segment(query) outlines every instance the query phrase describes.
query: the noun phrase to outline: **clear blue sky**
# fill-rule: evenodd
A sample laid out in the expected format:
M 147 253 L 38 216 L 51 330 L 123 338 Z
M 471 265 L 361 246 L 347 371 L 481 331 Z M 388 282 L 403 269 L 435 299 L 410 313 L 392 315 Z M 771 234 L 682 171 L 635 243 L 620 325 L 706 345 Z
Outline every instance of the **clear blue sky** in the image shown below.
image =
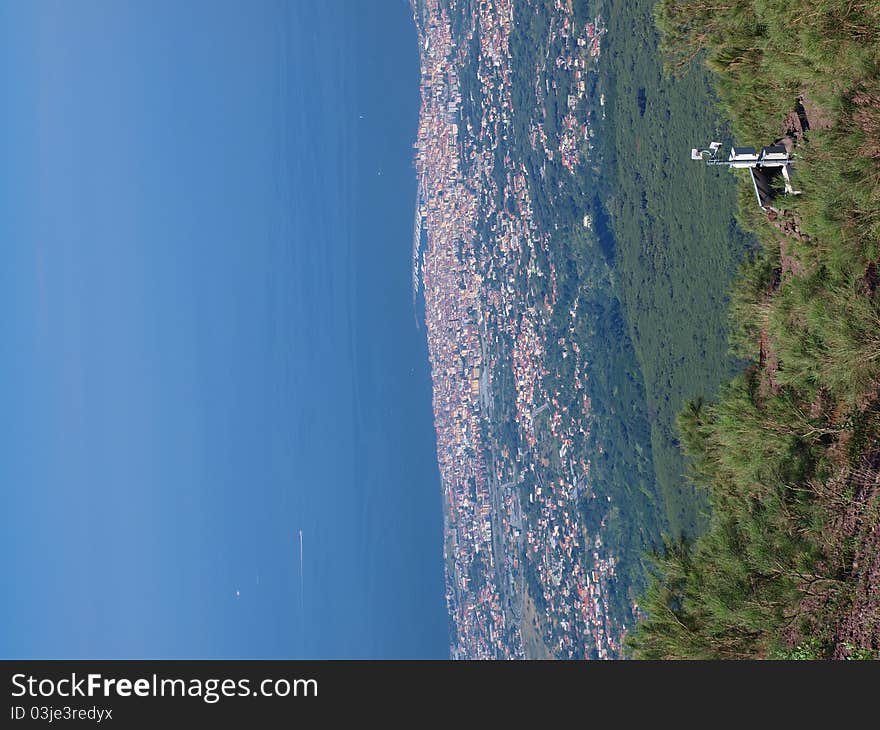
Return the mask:
M 415 180 L 411 157 L 419 104 L 416 37 L 407 2 L 124 2 L 0 2 L 0 71 L 2 163 L 0 167 L 0 401 L 4 414 L 0 445 L 3 578 L 0 653 L 3 657 L 327 657 L 446 656 L 447 634 L 442 575 L 441 503 L 430 408 L 430 381 L 423 335 L 414 328 L 409 267 Z M 304 529 L 304 592 L 300 592 L 298 529 Z

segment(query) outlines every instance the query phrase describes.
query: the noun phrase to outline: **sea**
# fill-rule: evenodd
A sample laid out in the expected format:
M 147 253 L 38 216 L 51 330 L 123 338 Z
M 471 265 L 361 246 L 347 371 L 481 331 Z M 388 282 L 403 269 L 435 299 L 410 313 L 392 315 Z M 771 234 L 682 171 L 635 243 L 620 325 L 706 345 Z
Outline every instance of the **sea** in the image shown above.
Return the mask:
M 0 127 L 5 162 L 0 185 L 0 227 L 5 263 L 0 274 L 0 323 L 6 352 L 0 363 L 0 392 L 8 418 L 0 442 L 0 478 L 5 486 L 1 550 L 8 585 L 0 654 L 7 657 L 443 658 L 448 655 L 448 620 L 444 596 L 441 501 L 427 347 L 413 304 L 411 262 L 416 180 L 412 157 L 420 104 L 417 38 L 409 4 L 400 0 L 117 2 L 3 4 L 0 21 L 5 33 L 0 85 L 7 111 Z

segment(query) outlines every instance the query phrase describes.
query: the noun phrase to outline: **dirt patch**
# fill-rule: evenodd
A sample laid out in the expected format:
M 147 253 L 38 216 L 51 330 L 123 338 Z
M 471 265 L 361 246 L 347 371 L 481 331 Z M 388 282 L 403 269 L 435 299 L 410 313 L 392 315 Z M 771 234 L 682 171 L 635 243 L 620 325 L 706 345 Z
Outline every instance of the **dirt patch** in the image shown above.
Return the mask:
M 862 90 L 853 95 L 852 102 L 854 106 L 853 115 L 853 123 L 864 135 L 864 141 L 859 150 L 860 156 L 875 159 L 880 158 L 880 90 L 866 91 Z
M 760 394 L 765 398 L 775 395 L 781 392 L 781 387 L 777 381 L 776 377 L 779 369 L 779 360 L 768 333 L 766 327 L 761 330 L 759 354 Z
M 843 559 L 851 587 L 838 614 L 833 636 L 834 646 L 833 657 L 837 659 L 847 658 L 859 649 L 880 649 L 880 532 L 880 452 L 875 451 L 861 460 L 848 479 L 852 495 L 846 508 L 841 511 L 831 525 L 831 533 L 836 536 L 837 552 L 832 556 Z
M 804 131 L 809 128 L 805 115 L 802 119 L 801 115 L 796 111 L 792 111 L 786 116 L 781 133 L 785 136 L 789 136 L 799 141 L 804 138 Z
M 787 237 L 783 237 L 780 242 L 780 263 L 782 276 L 791 275 L 798 277 L 802 276 L 806 273 L 806 269 L 799 259 L 794 255 L 790 249 L 790 244 Z M 800 236 L 803 241 L 803 236 L 795 227 L 796 234 L 789 234 L 795 237 Z
M 529 593 L 527 588 L 523 590 L 523 615 L 521 626 L 524 652 L 527 659 L 554 659 L 554 655 L 543 640 L 543 627 L 534 602 Z
M 800 230 L 800 219 L 793 213 L 789 211 L 779 211 L 771 209 L 767 214 L 767 220 L 778 230 L 785 236 L 802 241 L 808 241 L 809 237 Z
M 809 130 L 825 130 L 830 129 L 834 126 L 835 120 L 834 116 L 828 111 L 813 101 L 807 93 L 803 93 L 798 100 L 799 120 L 801 125 L 802 131 Z
M 850 610 L 842 616 L 835 638 L 834 658 L 848 658 L 858 649 L 880 650 L 880 605 L 877 598 L 880 593 L 880 524 L 875 520 L 861 541 L 853 566 L 857 572 Z

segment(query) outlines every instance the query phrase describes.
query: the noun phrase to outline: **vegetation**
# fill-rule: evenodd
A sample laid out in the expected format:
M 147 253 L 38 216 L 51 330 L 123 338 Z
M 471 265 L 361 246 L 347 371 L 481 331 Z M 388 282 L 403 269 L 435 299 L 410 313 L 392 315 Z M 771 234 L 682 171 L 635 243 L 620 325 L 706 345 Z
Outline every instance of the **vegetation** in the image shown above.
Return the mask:
M 671 76 L 694 73 L 695 64 L 712 70 L 722 107 L 737 142 L 760 147 L 788 133 L 796 144 L 797 185 L 803 195 L 777 198 L 768 216 L 760 211 L 745 179 L 741 181 L 739 222 L 754 233 L 759 243 L 744 262 L 730 299 L 731 349 L 748 364 L 710 403 L 694 399 L 677 419 L 682 443 L 689 458 L 691 481 L 708 495 L 712 513 L 706 530 L 697 539 L 670 541 L 657 560 L 641 606 L 645 615 L 628 639 L 629 652 L 637 658 L 873 658 L 880 647 L 880 495 L 880 276 L 880 4 L 873 2 L 758 0 L 661 0 L 656 10 L 666 67 Z
M 583 393 L 574 388 L 575 357 L 564 358 L 559 339 L 577 342 L 589 360 L 589 378 L 584 386 L 590 400 L 588 437 L 574 443 L 575 454 L 590 462 L 590 489 L 584 489 L 580 507 L 586 532 L 615 547 L 617 580 L 610 585 L 609 605 L 613 616 L 627 625 L 632 625 L 632 601 L 646 585 L 646 551 L 659 546 L 661 533 L 666 529 L 666 504 L 655 483 L 648 401 L 631 333 L 616 287 L 611 265 L 613 245 L 598 195 L 600 150 L 583 150 L 584 162 L 575 176 L 557 159 L 550 160 L 530 143 L 530 125 L 543 123 L 548 137 L 556 138 L 558 120 L 566 113 L 572 73 L 545 61 L 560 54 L 562 41 L 558 36 L 548 49 L 548 17 L 552 16 L 554 1 L 536 2 L 530 12 L 517 13 L 511 40 L 513 68 L 514 133 L 509 143 L 512 155 L 525 165 L 536 223 L 551 236 L 548 248 L 536 247 L 537 264 L 544 270 L 555 269 L 558 299 L 545 334 L 546 387 L 574 420 L 583 417 Z M 602 133 L 599 74 L 593 70 L 585 74 L 588 92 L 579 113 L 588 113 L 598 136 Z M 540 304 L 550 294 L 548 277 L 532 278 L 530 301 Z M 576 22 L 583 27 L 598 11 L 586 3 L 575 3 Z M 541 445 L 552 468 L 557 466 L 559 446 L 549 440 Z M 535 99 L 536 77 L 539 86 L 548 90 L 540 105 Z M 585 212 L 593 217 L 595 231 L 583 226 Z M 508 435 L 505 441 L 513 452 L 518 444 Z M 573 331 L 570 311 L 575 307 L 578 312 Z M 527 288 L 524 278 L 518 285 Z
M 583 154 L 586 161 L 575 176 L 530 144 L 530 128 L 542 122 L 549 138 L 556 138 L 558 120 L 565 113 L 570 84 L 566 71 L 547 61 L 561 53 L 558 47 L 548 48 L 547 18 L 553 13 L 553 1 L 535 1 L 527 12 L 517 13 L 512 35 L 514 131 L 510 144 L 513 156 L 524 163 L 538 226 L 551 234 L 549 251 L 537 250 L 541 269 L 556 268 L 559 299 L 546 339 L 546 365 L 551 374 L 549 386 L 573 415 L 579 413 L 580 399 L 572 386 L 573 358 L 563 359 L 555 344 L 561 335 L 576 340 L 589 355 L 590 436 L 576 446 L 591 463 L 591 495 L 583 500 L 582 511 L 587 534 L 596 534 L 607 515 L 603 536 L 620 560 L 611 602 L 613 614 L 630 623 L 632 600 L 644 589 L 647 567 L 643 551 L 661 546 L 661 534 L 695 535 L 705 523 L 706 497 L 684 480 L 685 462 L 678 443 L 676 416 L 690 398 L 715 392 L 722 381 L 732 376 L 741 362 L 727 351 L 727 290 L 752 239 L 737 227 L 735 179 L 719 170 L 695 170 L 688 154 L 692 146 L 721 131 L 709 71 L 696 66 L 680 78 L 664 78 L 660 71 L 659 36 L 653 22 L 653 0 L 618 0 L 574 3 L 576 25 L 582 26 L 601 11 L 609 27 L 597 71 L 586 73 L 587 95 L 579 112 L 589 115 L 596 148 Z M 464 106 L 476 114 L 468 99 L 480 99 L 474 72 L 462 74 Z M 568 332 L 568 311 L 579 301 L 577 332 Z M 504 433 L 503 441 L 515 452 L 515 433 Z M 594 231 L 583 228 L 584 212 L 592 217 Z M 531 294 L 538 303 L 548 291 L 537 290 Z M 537 105 L 535 87 L 547 90 Z M 495 380 L 503 392 L 501 374 Z
M 741 364 L 727 351 L 727 291 L 752 240 L 736 224 L 736 186 L 731 176 L 718 168 L 700 169 L 690 159 L 690 148 L 727 135 L 718 114 L 709 71 L 695 64 L 676 77 L 663 76 L 658 47 L 660 39 L 653 21 L 653 0 L 606 0 L 602 7 L 609 29 L 600 65 L 607 118 L 602 139 L 603 164 L 597 194 L 606 215 L 608 243 L 604 247 L 613 265 L 615 282 L 644 379 L 650 425 L 654 472 L 665 505 L 667 531 L 676 538 L 697 533 L 705 526 L 706 499 L 683 478 L 685 466 L 676 431 L 676 416 L 691 397 L 714 395 L 720 383 L 733 375 Z

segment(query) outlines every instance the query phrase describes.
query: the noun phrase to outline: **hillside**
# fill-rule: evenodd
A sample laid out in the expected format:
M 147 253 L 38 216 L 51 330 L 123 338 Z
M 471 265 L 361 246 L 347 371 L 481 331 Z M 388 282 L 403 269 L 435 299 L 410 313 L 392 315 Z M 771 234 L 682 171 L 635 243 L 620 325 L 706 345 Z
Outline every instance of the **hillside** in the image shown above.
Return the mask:
M 628 641 L 631 655 L 642 658 L 861 658 L 875 656 L 880 644 L 880 499 L 880 401 L 880 297 L 877 293 L 880 216 L 880 4 L 738 0 L 716 3 L 663 0 L 656 11 L 668 73 L 689 76 L 697 68 L 711 68 L 721 107 L 737 143 L 759 147 L 787 134 L 794 145 L 799 196 L 779 196 L 767 215 L 758 208 L 746 176 L 739 179 L 740 220 L 758 239 L 731 292 L 731 346 L 747 366 L 714 397 L 694 399 L 678 418 L 682 441 L 691 461 L 690 480 L 708 495 L 712 512 L 707 531 L 694 541 L 669 542 L 642 603 L 646 614 Z M 690 174 L 696 187 L 707 170 L 694 168 Z
M 653 14 L 653 0 L 608 0 L 609 40 L 602 70 L 607 118 L 603 138 L 604 163 L 598 197 L 607 215 L 607 237 L 616 283 L 644 379 L 650 423 L 654 471 L 665 504 L 669 533 L 693 535 L 703 523 L 706 500 L 683 479 L 685 468 L 675 429 L 675 418 L 689 398 L 716 393 L 719 383 L 733 375 L 735 363 L 727 348 L 727 289 L 751 240 L 735 225 L 736 183 L 726 171 L 699 169 L 689 159 L 689 149 L 723 132 L 708 70 L 695 64 L 676 79 L 663 75 Z

